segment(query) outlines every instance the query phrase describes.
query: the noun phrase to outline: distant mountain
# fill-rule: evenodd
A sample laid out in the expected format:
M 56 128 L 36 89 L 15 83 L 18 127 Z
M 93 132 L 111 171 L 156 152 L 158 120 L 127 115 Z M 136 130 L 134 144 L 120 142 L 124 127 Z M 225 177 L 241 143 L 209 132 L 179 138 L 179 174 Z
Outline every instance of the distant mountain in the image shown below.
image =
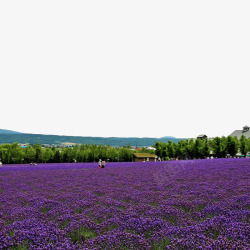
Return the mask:
M 13 131 L 4 129 L 0 129 L 0 134 L 22 134 L 19 132 Z
M 121 146 L 125 146 L 130 144 L 132 146 L 150 146 L 154 145 L 156 141 L 168 142 L 169 141 L 177 142 L 184 139 L 171 137 L 161 138 L 144 138 L 130 137 L 126 138 L 120 137 L 92 137 L 70 136 L 49 135 L 37 134 L 32 134 L 13 132 L 15 131 L 5 132 L 9 130 L 0 130 L 0 144 L 7 143 L 12 143 L 16 142 L 24 144 L 24 143 L 35 144 L 50 144 L 59 145 L 66 144 L 64 145 L 75 144 L 93 144 L 100 145 Z
M 169 136 L 165 136 L 160 138 L 169 139 L 167 138 L 172 139 L 178 139 L 175 137 Z

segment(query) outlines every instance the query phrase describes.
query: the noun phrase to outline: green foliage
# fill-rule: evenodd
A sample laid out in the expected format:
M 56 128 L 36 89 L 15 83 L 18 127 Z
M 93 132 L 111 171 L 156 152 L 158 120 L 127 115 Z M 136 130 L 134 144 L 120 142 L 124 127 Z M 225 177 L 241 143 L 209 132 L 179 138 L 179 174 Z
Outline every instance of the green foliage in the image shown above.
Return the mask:
M 243 155 L 246 156 L 246 155 L 250 148 L 249 145 L 249 139 L 248 141 L 244 135 L 242 135 L 240 139 L 240 150 Z
M 136 152 L 129 147 L 113 147 L 101 145 L 77 145 L 73 147 L 57 148 L 45 148 L 38 144 L 28 146 L 27 148 L 23 148 L 16 143 L 12 144 L 4 144 L 0 145 L 0 161 L 6 164 L 17 163 L 29 163 L 33 162 L 40 163 L 45 163 L 50 162 L 50 163 L 83 162 L 97 162 L 101 159 L 106 161 L 110 161 L 114 162 L 119 161 L 133 161 L 133 154 Z M 154 151 L 143 148 L 141 152 L 148 152 L 152 153 Z
M 227 139 L 227 143 L 226 148 L 227 154 L 231 155 L 233 156 L 237 154 L 239 147 L 239 141 L 234 137 L 228 136 Z
M 229 156 L 234 158 L 239 151 L 245 156 L 250 149 L 250 139 L 246 139 L 243 135 L 239 141 L 236 137 L 227 136 L 229 137 L 216 137 L 213 139 L 199 139 L 193 140 L 195 139 L 185 140 L 179 141 L 178 143 L 174 143 L 170 141 L 168 143 L 160 142 L 155 142 L 156 154 L 165 160 L 178 158 L 179 159 L 203 159 L 209 156 L 213 156 L 219 158 L 223 158 Z
M 175 142 L 182 140 L 178 138 L 140 138 L 132 137 L 128 138 L 118 137 L 111 137 L 107 138 L 101 137 L 92 137 L 70 136 L 47 135 L 37 134 L 26 134 L 22 133 L 16 134 L 4 134 L 0 133 L 0 144 L 9 143 L 14 143 L 14 142 L 34 144 L 38 143 L 42 145 L 43 144 L 58 145 L 67 142 L 75 143 L 79 144 L 102 145 L 109 145 L 115 147 L 127 145 L 132 145 L 141 147 L 144 146 L 154 145 L 156 141 L 168 142 L 168 140 Z
M 167 238 L 165 239 L 160 240 L 162 241 L 157 241 L 152 244 L 152 248 L 156 250 L 161 250 L 166 249 L 166 247 L 170 244 L 171 240 Z
M 44 207 L 42 209 L 41 207 L 41 212 L 45 214 L 50 211 L 50 208 Z
M 101 159 L 106 161 L 115 162 L 133 161 L 133 155 L 135 152 L 130 146 L 130 145 L 122 147 L 113 147 L 93 144 L 93 145 L 88 144 L 77 145 L 73 147 L 57 148 L 54 147 L 50 148 L 44 148 L 39 144 L 31 145 L 26 148 L 23 148 L 16 143 L 11 144 L 4 144 L 0 145 L 0 161 L 6 164 L 30 163 L 33 162 L 40 163 L 81 162 L 97 162 Z M 165 142 L 160 141 L 156 142 L 154 146 L 156 150 L 150 150 L 146 148 L 142 148 L 140 152 L 143 153 L 154 153 L 163 160 L 169 160 L 177 158 L 181 160 L 190 159 L 202 159 L 212 155 L 215 157 L 220 158 L 228 156 L 235 157 L 238 152 L 239 152 L 245 156 L 250 149 L 250 139 L 246 139 L 244 135 L 239 140 L 235 137 L 227 136 L 229 137 L 217 137 L 213 139 L 198 139 L 182 140 L 175 143 L 171 141 Z
M 221 156 L 222 158 L 222 151 L 221 142 L 221 138 L 217 137 L 215 137 L 213 141 L 213 151 L 216 156 L 220 158 Z
M 23 243 L 19 243 L 18 245 L 11 246 L 13 247 L 10 249 L 15 250 L 25 250 L 29 249 L 29 240 L 25 240 Z
M 54 151 L 53 160 L 55 162 L 59 162 L 57 163 L 61 162 L 61 159 L 59 150 L 55 150 L 57 151 Z
M 87 239 L 90 239 L 96 237 L 97 235 L 93 230 L 85 228 L 86 227 L 82 227 L 78 229 L 69 233 L 68 232 L 68 237 L 72 239 L 70 240 L 74 243 L 79 242 L 77 243 L 83 242 Z

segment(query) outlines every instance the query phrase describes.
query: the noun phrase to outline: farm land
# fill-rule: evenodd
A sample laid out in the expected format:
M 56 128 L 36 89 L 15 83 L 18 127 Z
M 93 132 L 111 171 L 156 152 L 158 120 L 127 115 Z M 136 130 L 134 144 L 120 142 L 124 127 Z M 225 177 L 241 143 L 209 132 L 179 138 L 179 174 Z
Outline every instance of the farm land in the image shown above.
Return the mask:
M 151 249 L 194 249 L 198 248 L 209 249 L 249 249 L 250 219 L 250 159 L 210 159 L 206 160 L 129 163 L 107 163 L 106 169 L 98 169 L 97 163 L 41 164 L 36 166 L 24 165 L 5 165 L 0 168 L 0 249 Z

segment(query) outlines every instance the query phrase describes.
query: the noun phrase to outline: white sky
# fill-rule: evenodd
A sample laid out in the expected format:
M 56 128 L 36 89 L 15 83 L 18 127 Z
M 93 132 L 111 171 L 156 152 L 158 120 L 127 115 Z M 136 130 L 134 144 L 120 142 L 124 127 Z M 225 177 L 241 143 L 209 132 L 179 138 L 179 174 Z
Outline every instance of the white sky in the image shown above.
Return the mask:
M 250 126 L 249 103 L 250 69 L 250 1 L 211 0 L 207 1 L 163 1 L 131 0 L 55 1 L 51 0 L 9 1 L 0 1 L 0 128 L 30 133 L 89 136 L 154 137 L 168 136 L 183 137 L 194 137 L 202 133 L 212 136 L 228 135 L 236 129 L 241 129 L 245 124 Z

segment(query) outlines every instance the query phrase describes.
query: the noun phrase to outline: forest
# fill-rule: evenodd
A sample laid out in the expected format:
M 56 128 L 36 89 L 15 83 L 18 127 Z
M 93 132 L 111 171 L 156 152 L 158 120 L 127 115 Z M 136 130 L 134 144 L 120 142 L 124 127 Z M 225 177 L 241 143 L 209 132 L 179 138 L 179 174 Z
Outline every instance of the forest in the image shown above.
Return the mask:
M 212 139 L 196 139 L 184 140 L 177 142 L 179 143 L 174 143 L 170 141 L 168 143 L 160 142 L 155 143 L 156 152 L 157 156 L 159 156 L 163 159 L 169 160 L 170 159 L 203 159 L 209 157 L 221 158 L 241 156 L 242 157 L 246 157 L 250 149 L 250 139 L 247 139 L 244 135 L 239 139 L 236 137 L 230 137 L 232 136 L 224 137 L 216 137 Z
M 51 163 L 96 162 L 100 159 L 112 162 L 129 162 L 133 161 L 133 155 L 135 152 L 130 146 L 130 145 L 122 147 L 112 147 L 108 145 L 97 145 L 83 144 L 70 147 L 59 148 L 53 147 L 43 147 L 39 144 L 33 144 L 23 149 L 18 143 L 14 143 L 10 144 L 0 144 L 0 161 L 4 164 L 14 164 L 35 162 L 38 163 Z M 142 147 L 141 150 L 136 152 L 147 153 L 154 153 L 163 160 L 184 159 L 203 159 L 211 156 L 217 158 L 233 157 L 237 156 L 246 157 L 250 149 L 250 140 L 243 136 L 239 139 L 230 136 L 226 137 L 216 137 L 212 139 L 192 139 L 182 140 L 178 142 L 174 142 L 170 141 L 166 142 L 157 142 L 153 145 L 156 150 L 150 150 Z

